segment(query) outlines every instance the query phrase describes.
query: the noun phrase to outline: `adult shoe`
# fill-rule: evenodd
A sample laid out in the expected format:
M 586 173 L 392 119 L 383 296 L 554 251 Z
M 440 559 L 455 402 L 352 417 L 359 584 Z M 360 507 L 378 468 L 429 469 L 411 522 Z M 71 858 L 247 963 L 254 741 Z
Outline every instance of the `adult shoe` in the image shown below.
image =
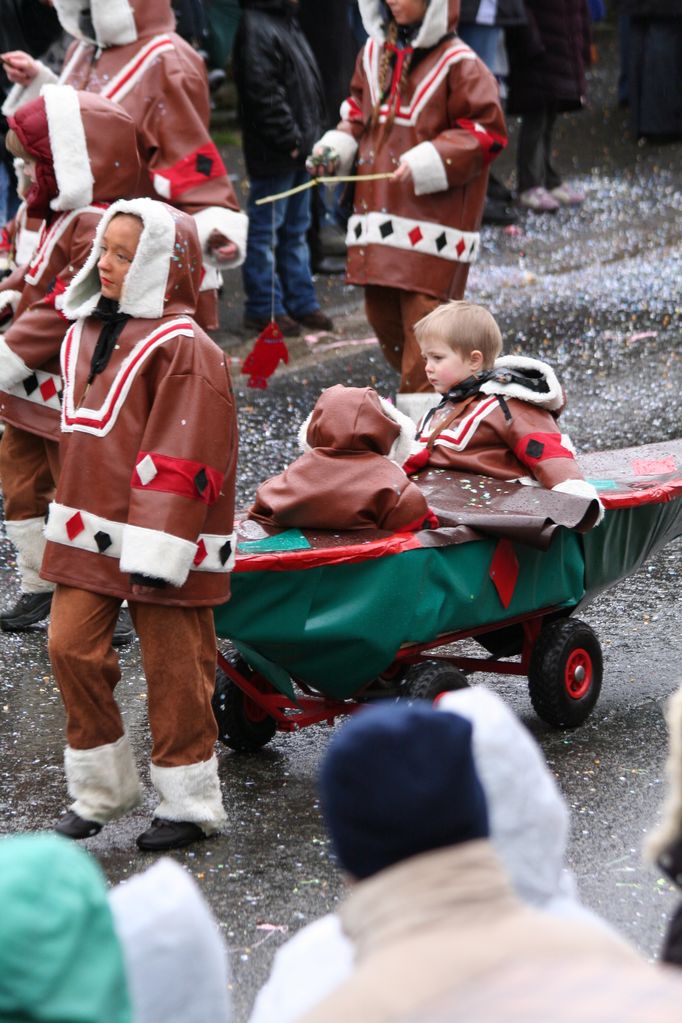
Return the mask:
M 312 312 L 296 317 L 298 323 L 303 326 L 316 330 L 329 332 L 333 331 L 334 327 L 333 321 L 319 309 Z
M 547 212 L 555 213 L 560 207 L 559 201 L 555 198 L 543 187 L 537 185 L 537 187 L 526 190 L 518 195 L 518 201 L 520 205 L 534 212 L 542 213 Z
M 301 332 L 300 324 L 285 314 L 281 314 L 274 317 L 284 337 L 290 337 L 299 336 Z M 248 330 L 260 333 L 271 321 L 269 317 L 260 317 L 245 315 L 243 319 L 243 325 Z

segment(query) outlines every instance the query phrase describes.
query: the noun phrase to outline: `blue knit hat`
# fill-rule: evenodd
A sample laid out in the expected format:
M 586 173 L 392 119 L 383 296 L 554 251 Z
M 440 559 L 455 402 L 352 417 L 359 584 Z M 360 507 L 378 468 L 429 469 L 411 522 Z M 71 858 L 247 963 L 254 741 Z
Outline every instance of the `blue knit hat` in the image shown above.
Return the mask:
M 471 745 L 472 728 L 470 722 L 455 714 L 444 714 L 425 704 L 406 705 L 388 704 L 374 706 L 357 714 L 333 736 L 322 765 L 319 780 L 322 810 L 339 864 L 356 878 L 363 879 L 399 861 L 435 849 L 488 836 L 488 821 L 484 793 L 475 769 Z

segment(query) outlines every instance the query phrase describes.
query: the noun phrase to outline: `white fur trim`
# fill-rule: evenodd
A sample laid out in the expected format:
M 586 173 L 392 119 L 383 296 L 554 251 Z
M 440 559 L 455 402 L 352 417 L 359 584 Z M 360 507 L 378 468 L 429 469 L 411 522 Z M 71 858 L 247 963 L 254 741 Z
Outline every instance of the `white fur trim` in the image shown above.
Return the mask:
M 170 208 L 160 202 L 147 198 L 119 200 L 110 207 L 100 221 L 91 252 L 82 268 L 75 276 L 63 296 L 62 311 L 70 320 L 88 316 L 97 304 L 101 291 L 97 262 L 104 233 L 112 217 L 119 213 L 128 213 L 141 217 L 144 225 L 137 251 L 125 281 L 119 306 L 120 311 L 133 317 L 158 319 L 163 316 L 166 289 L 175 240 L 175 225 Z
M 222 270 L 239 266 L 243 263 L 246 253 L 248 229 L 248 217 L 242 212 L 220 207 L 212 206 L 204 209 L 193 215 L 199 236 L 204 262 L 211 266 Z M 216 229 L 237 246 L 237 255 L 230 260 L 219 260 L 214 251 L 208 247 L 208 240 L 212 231 Z
M 195 764 L 167 768 L 151 764 L 151 780 L 161 800 L 153 815 L 167 820 L 191 822 L 199 825 L 208 836 L 223 828 L 226 820 L 217 768 L 217 759 L 214 754 L 209 760 Z
M 59 211 L 76 209 L 90 204 L 93 199 L 94 180 L 90 164 L 86 140 L 77 92 L 70 86 L 48 84 L 40 91 L 45 103 L 55 176 L 58 188 L 58 195 L 50 201 L 51 208 Z
M 176 587 L 182 586 L 186 581 L 198 548 L 195 543 L 166 532 L 133 525 L 127 523 L 123 528 L 121 547 L 120 568 L 122 573 L 139 574 L 161 579 Z
M 7 306 L 11 307 L 13 313 L 15 312 L 22 297 L 22 293 L 18 291 L 9 289 L 5 291 L 0 292 L 0 310 L 4 310 Z
M 92 19 L 96 34 L 98 44 L 103 47 L 125 45 L 136 41 L 138 36 L 134 13 L 128 0 L 91 0 Z
M 304 454 L 312 450 L 310 445 L 307 440 L 307 434 L 313 413 L 313 411 L 311 411 L 299 428 L 297 438 L 299 447 Z
M 666 849 L 679 839 L 682 829 L 682 686 L 667 701 L 665 713 L 669 739 L 668 754 L 666 762 L 667 792 L 662 810 L 662 821 L 649 835 L 645 841 L 644 852 L 646 858 L 655 862 Z
M 394 213 L 372 211 L 364 214 L 354 214 L 349 218 L 346 239 L 347 247 L 374 245 L 427 255 L 453 262 L 471 263 L 476 260 L 480 246 L 480 236 L 478 232 L 467 232 L 432 221 L 417 220 L 416 218 L 399 216 Z M 390 221 L 391 231 L 382 233 L 382 229 Z
M 481 385 L 480 392 L 486 394 L 501 394 L 505 396 L 518 398 L 551 411 L 556 411 L 562 408 L 565 403 L 565 399 L 563 389 L 554 371 L 550 365 L 538 359 L 514 355 L 502 356 L 495 360 L 494 369 L 502 368 L 535 370 L 543 376 L 548 386 L 548 391 L 541 394 L 535 393 L 515 383 L 501 384 L 493 380 L 488 381 Z
M 21 86 L 18 82 L 14 84 L 1 108 L 2 114 L 6 117 L 13 115 L 25 104 L 35 99 L 39 96 L 44 85 L 57 82 L 57 76 L 45 65 L 38 60 L 38 74 L 28 86 Z
M 385 398 L 379 396 L 382 409 L 387 416 L 399 425 L 400 432 L 386 456 L 401 467 L 415 450 L 416 427 L 413 420 Z
M 440 400 L 441 396 L 434 392 L 416 392 L 412 393 L 398 393 L 396 396 L 396 408 L 402 413 L 408 416 L 415 424 L 419 424 L 422 419 Z
M 0 335 L 0 388 L 4 390 L 9 390 L 14 386 L 32 374 L 33 370 L 7 345 L 3 335 Z
M 45 522 L 41 516 L 29 519 L 21 520 L 5 520 L 5 533 L 17 552 L 17 569 L 19 573 L 21 582 L 21 591 L 25 593 L 40 593 L 49 592 L 54 589 L 54 584 L 41 579 L 39 574 L 46 543 L 44 532 Z
M 596 501 L 599 509 L 597 518 L 594 525 L 598 525 L 603 519 L 605 512 L 597 491 L 595 487 L 585 479 L 568 479 L 556 485 L 552 488 L 553 492 L 563 493 L 572 495 L 587 499 Z
M 448 0 L 431 0 L 418 33 L 412 43 L 415 48 L 428 48 L 439 42 L 448 31 L 449 5 Z M 359 7 L 364 27 L 370 37 L 381 43 L 385 40 L 385 33 L 383 27 L 384 17 L 381 0 L 359 0 Z
M 83 818 L 103 824 L 127 812 L 140 804 L 142 795 L 139 778 L 128 738 L 125 733 L 116 742 L 84 750 L 77 750 L 67 746 L 63 755 L 69 796 L 76 801 L 69 808 Z
M 54 5 L 63 28 L 71 35 L 80 40 L 87 40 L 103 47 L 128 44 L 137 41 L 138 35 L 134 15 L 128 0 L 90 0 L 89 6 L 95 34 L 95 39 L 85 36 L 79 25 L 79 15 L 84 6 L 83 0 L 54 0 Z
M 170 535 L 125 525 L 84 510 L 53 502 L 49 506 L 47 525 L 42 519 L 36 520 L 45 531 L 45 538 L 49 541 L 89 552 L 120 559 L 125 531 L 132 529 L 150 533 L 154 537 Z M 225 573 L 233 570 L 236 550 L 236 534 L 202 534 L 198 536 L 196 545 L 192 543 L 192 571 Z M 76 515 L 80 515 L 83 528 L 71 538 L 66 525 Z M 106 533 L 111 541 L 108 547 L 101 551 L 95 538 L 97 533 Z M 203 544 L 206 554 L 198 565 L 194 564 L 198 544 Z M 231 552 L 225 564 L 221 559 L 221 553 L 228 542 L 231 546 Z M 155 563 L 153 571 L 144 573 L 159 577 L 164 577 Z M 184 544 L 189 542 L 181 540 L 177 541 Z
M 425 195 L 447 190 L 449 186 L 444 163 L 438 151 L 432 142 L 424 141 L 401 155 L 399 162 L 408 165 L 412 173 L 415 195 Z
M 325 133 L 315 145 L 313 149 L 319 146 L 327 146 L 334 150 L 339 159 L 339 166 L 336 174 L 347 175 L 351 173 L 358 148 L 358 144 L 350 133 L 336 129 L 331 129 Z

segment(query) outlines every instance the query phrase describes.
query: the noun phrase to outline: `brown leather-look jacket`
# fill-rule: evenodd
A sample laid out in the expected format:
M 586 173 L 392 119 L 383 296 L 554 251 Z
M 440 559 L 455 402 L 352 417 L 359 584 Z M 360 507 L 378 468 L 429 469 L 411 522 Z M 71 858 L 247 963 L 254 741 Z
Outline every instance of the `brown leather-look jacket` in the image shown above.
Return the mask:
M 248 517 L 279 528 L 338 529 L 348 530 L 375 528 L 396 531 L 422 528 L 430 515 L 426 500 L 400 467 L 413 444 L 414 425 L 372 389 L 336 385 L 323 392 L 298 435 L 305 452 L 281 474 L 261 483 Z
M 234 559 L 233 517 L 237 438 L 234 402 L 224 354 L 192 321 L 201 273 L 201 252 L 193 219 L 156 200 L 140 199 L 115 203 L 104 216 L 90 257 L 65 294 L 64 312 L 77 321 L 67 333 L 62 350 L 64 384 L 60 478 L 45 530 L 48 541 L 41 574 L 47 579 L 94 592 L 150 602 L 200 606 L 220 604 L 229 598 L 229 575 Z M 118 312 L 130 314 L 104 368 L 87 384 L 103 323 L 91 315 L 101 296 L 96 264 L 100 239 L 111 217 L 119 211 L 139 215 L 144 225 L 137 251 L 124 285 Z M 154 586 L 152 594 L 133 595 L 133 582 Z
M 358 181 L 355 186 L 354 211 L 347 228 L 347 281 L 360 285 L 386 285 L 445 299 L 463 297 L 469 266 L 478 254 L 480 226 L 490 163 L 506 144 L 506 129 L 495 78 L 473 51 L 455 35 L 460 0 L 432 0 L 414 40 L 406 82 L 399 88 L 406 49 L 392 52 L 392 76 L 375 124 L 372 116 L 378 97 L 382 53 L 387 43 L 382 0 L 360 0 L 360 9 L 370 38 L 358 57 L 348 100 L 341 106 L 342 121 L 321 139 L 340 155 L 339 173 L 375 174 L 395 171 L 401 161 L 410 165 L 411 180 L 396 182 L 389 180 Z

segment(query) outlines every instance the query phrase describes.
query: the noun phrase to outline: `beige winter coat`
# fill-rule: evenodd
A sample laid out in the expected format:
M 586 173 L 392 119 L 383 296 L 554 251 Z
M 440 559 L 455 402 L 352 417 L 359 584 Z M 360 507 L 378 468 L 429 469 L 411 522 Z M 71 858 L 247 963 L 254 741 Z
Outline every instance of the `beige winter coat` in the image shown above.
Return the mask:
M 508 978 L 520 970 L 532 975 L 532 984 L 550 991 L 556 977 L 573 993 L 573 1019 L 640 1019 L 673 1020 L 665 1011 L 675 1003 L 664 991 L 667 980 L 618 938 L 607 931 L 580 921 L 553 918 L 522 904 L 515 895 L 488 840 L 479 840 L 414 857 L 356 885 L 340 908 L 342 926 L 356 947 L 356 968 L 351 978 L 303 1018 L 304 1023 L 382 1023 L 397 1020 L 426 1020 L 447 1004 L 448 1012 L 439 1018 L 452 1020 L 460 989 L 478 1000 L 478 1006 L 496 1005 L 496 1014 L 484 1016 L 487 1021 L 525 1018 L 512 1014 L 519 1005 L 509 998 Z M 590 989 L 568 983 L 570 977 L 595 976 L 610 984 L 612 998 L 619 997 L 625 1012 L 594 1017 L 580 1014 L 581 1003 L 589 1004 Z M 621 995 L 629 986 L 640 991 L 643 986 L 657 993 L 657 1015 L 626 1015 L 629 999 Z M 480 1023 L 481 1014 L 458 1015 L 457 1019 Z M 672 984 L 670 989 L 679 1001 L 682 983 Z M 525 998 L 526 987 L 514 988 L 515 998 Z M 553 1008 L 544 1017 L 543 1023 L 555 1019 Z

